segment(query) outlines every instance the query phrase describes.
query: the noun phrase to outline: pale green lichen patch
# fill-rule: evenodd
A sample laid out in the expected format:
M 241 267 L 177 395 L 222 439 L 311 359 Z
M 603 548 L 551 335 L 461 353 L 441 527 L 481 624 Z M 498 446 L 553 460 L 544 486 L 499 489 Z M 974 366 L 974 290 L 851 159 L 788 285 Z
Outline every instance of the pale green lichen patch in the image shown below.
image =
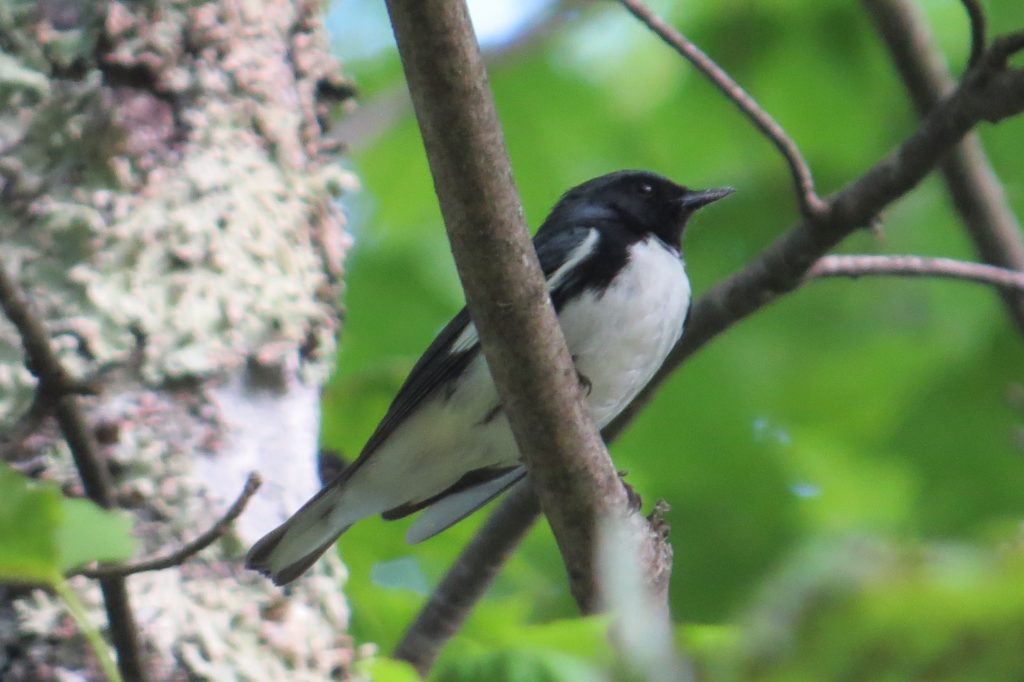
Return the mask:
M 126 215 L 97 232 L 92 261 L 71 269 L 70 279 L 84 288 L 92 305 L 103 314 L 113 347 L 131 344 L 131 329 L 146 335 L 144 373 L 151 382 L 167 376 L 197 375 L 240 361 L 269 344 L 299 347 L 314 333 L 319 348 L 333 348 L 335 310 L 317 298 L 317 290 L 327 283 L 307 226 L 324 200 L 323 182 L 279 167 L 261 148 L 247 143 L 246 135 L 227 129 L 220 131 L 221 139 L 184 159 L 178 172 L 161 180 L 161 191 L 153 197 L 102 199 L 132 203 L 115 211 Z
M 281 425 L 280 442 L 294 442 L 290 426 L 304 424 L 310 447 L 293 455 L 313 459 L 318 388 L 335 355 L 342 264 L 349 242 L 335 197 L 355 187 L 354 177 L 333 162 L 333 146 L 323 138 L 324 93 L 347 93 L 327 50 L 315 0 L 154 0 L 145 2 L 0 0 L 0 125 L 0 258 L 44 320 L 58 354 L 73 374 L 97 378 L 103 394 L 83 401 L 112 472 L 119 504 L 133 510 L 143 556 L 162 555 L 209 526 L 213 509 L 223 509 L 235 490 L 212 492 L 239 467 L 260 468 L 246 447 L 228 442 L 241 427 L 228 426 L 210 387 L 269 366 L 301 389 L 300 408 L 290 407 L 283 390 L 259 392 L 260 422 Z M 352 659 L 338 557 L 326 557 L 286 602 L 268 592 L 266 580 L 242 571 L 238 558 L 240 539 L 228 537 L 178 569 L 134 575 L 128 583 L 153 678 L 322 680 L 343 675 Z M 25 664 L 85 669 L 80 643 L 68 635 L 52 644 L 64 616 L 51 595 L 40 594 L 0 608 L 0 628 L 16 634 Z M 0 315 L 0 431 L 25 411 L 34 388 L 14 328 Z M 40 475 L 80 494 L 71 457 L 51 420 L 18 444 L 25 453 L 44 456 L 47 468 Z M 95 582 L 75 582 L 97 623 L 103 621 Z M 3 618 L 10 607 L 18 610 L 15 630 Z M 290 455 L 275 447 L 269 456 Z
M 18 97 L 26 96 L 28 103 L 42 99 L 49 91 L 49 81 L 46 75 L 26 66 L 18 59 L 8 54 L 0 52 L 0 105 L 6 107 L 19 104 Z
M 50 326 L 73 335 L 64 359 L 84 375 L 104 366 L 140 361 L 141 376 L 152 383 L 225 371 L 252 358 L 271 363 L 298 351 L 306 379 L 321 381 L 330 369 L 338 326 L 339 274 L 348 239 L 333 197 L 355 186 L 354 178 L 330 161 L 329 146 L 321 140 L 318 83 L 337 80 L 336 65 L 322 55 L 324 38 L 309 17 L 315 2 L 201 3 L 180 1 L 153 4 L 103 3 L 103 11 L 55 13 L 33 28 L 44 38 L 35 45 L 11 38 L 17 53 L 0 55 L 0 100 L 9 104 L 0 115 L 0 187 L 13 201 L 0 209 L 0 231 L 7 267 L 14 269 Z M 23 404 L 32 379 L 21 367 L 0 370 L 0 424 Z M 27 4 L 18 2 L 0 16 L 0 35 L 23 35 Z M 11 327 L 0 320 L 0 358 L 10 358 L 19 345 Z M 104 55 L 85 48 L 98 44 L 110 46 Z

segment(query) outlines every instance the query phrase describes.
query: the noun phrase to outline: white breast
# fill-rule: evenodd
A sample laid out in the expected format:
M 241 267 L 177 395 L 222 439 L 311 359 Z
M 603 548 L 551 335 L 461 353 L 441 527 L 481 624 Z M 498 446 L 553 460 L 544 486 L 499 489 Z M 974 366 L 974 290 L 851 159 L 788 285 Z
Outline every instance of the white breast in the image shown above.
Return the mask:
M 680 337 L 690 301 L 690 287 L 681 258 L 652 237 L 630 246 L 630 261 L 602 293 L 588 292 L 564 306 L 559 316 L 569 349 L 575 360 L 577 369 L 591 384 L 588 402 L 597 425 L 602 429 L 631 401 L 653 376 Z

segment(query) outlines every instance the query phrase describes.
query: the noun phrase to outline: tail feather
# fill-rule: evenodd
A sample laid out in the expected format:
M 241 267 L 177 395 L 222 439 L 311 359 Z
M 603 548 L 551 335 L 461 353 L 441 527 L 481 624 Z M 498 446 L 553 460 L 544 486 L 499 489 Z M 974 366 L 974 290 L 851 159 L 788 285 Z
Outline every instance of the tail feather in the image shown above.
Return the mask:
M 265 536 L 252 547 L 246 557 L 246 568 L 256 571 L 269 578 L 277 585 L 284 585 L 293 581 L 311 567 L 329 548 L 333 546 L 337 538 L 333 538 L 308 553 L 289 563 L 283 563 L 286 559 L 277 551 L 282 539 L 289 530 L 288 525 L 282 525 Z
M 271 578 L 275 584 L 283 585 L 297 578 L 319 558 L 356 519 L 346 517 L 345 512 L 339 513 L 338 497 L 341 491 L 335 487 L 327 487 L 322 490 L 290 518 L 259 540 L 246 554 L 246 567 Z

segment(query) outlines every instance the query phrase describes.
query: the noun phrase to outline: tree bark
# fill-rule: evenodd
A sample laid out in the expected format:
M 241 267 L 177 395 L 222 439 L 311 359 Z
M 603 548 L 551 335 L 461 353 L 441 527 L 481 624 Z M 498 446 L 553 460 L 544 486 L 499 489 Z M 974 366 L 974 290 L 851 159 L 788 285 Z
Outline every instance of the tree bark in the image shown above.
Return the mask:
M 99 386 L 100 395 L 79 399 L 111 478 L 116 506 L 132 509 L 142 557 L 166 554 L 209 527 L 236 497 L 250 471 L 260 470 L 266 482 L 230 534 L 179 567 L 125 577 L 127 603 L 135 613 L 142 679 L 328 679 L 345 673 L 353 656 L 338 559 L 323 561 L 287 602 L 271 584 L 242 570 L 238 560 L 244 548 L 319 487 L 316 464 L 320 387 L 332 367 L 340 316 L 337 304 L 347 237 L 334 198 L 353 181 L 330 162 L 337 150 L 323 137 L 328 105 L 352 95 L 328 53 L 317 2 L 302 0 L 121 3 L 50 1 L 0 15 L 0 188 L 0 236 L 3 264 L 43 319 L 60 361 L 73 377 Z M 38 591 L 7 589 L 0 610 L 0 677 L 52 680 L 72 672 L 93 679 L 99 673 L 55 598 Z M 0 450 L 4 459 L 40 478 L 57 481 L 71 494 L 83 493 L 66 445 L 52 421 L 29 412 L 36 386 L 23 361 L 19 336 L 6 319 L 0 319 Z M 102 596 L 97 581 L 78 576 L 72 583 L 98 623 L 105 623 Z

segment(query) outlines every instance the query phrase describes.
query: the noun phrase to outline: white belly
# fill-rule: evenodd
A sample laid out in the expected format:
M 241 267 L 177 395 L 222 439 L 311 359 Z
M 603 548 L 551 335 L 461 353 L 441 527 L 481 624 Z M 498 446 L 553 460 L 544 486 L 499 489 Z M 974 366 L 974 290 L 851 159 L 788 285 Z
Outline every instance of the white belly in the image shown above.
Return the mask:
M 690 286 L 681 260 L 652 238 L 631 247 L 630 265 L 601 293 L 587 292 L 564 307 L 560 314 L 560 321 L 578 370 L 592 384 L 587 401 L 596 425 L 602 429 L 626 407 L 653 376 L 681 335 L 690 300 Z

